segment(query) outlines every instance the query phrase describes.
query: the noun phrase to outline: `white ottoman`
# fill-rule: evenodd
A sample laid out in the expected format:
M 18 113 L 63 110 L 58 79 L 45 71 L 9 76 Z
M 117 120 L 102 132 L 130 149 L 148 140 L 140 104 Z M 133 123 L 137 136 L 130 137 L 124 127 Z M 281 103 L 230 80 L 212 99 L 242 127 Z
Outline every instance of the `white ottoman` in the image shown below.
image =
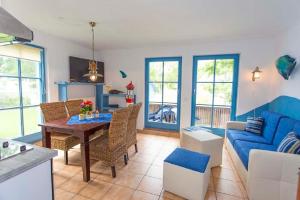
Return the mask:
M 180 146 L 187 149 L 201 153 L 207 154 L 211 156 L 211 167 L 213 167 L 218 166 L 222 164 L 222 158 L 223 144 L 224 140 L 223 138 L 219 136 L 204 130 L 189 131 L 182 129 L 181 133 L 180 134 Z
M 163 186 L 165 190 L 190 200 L 204 200 L 207 190 L 210 177 L 210 155 L 202 154 L 181 148 L 177 148 L 165 159 L 163 169 Z

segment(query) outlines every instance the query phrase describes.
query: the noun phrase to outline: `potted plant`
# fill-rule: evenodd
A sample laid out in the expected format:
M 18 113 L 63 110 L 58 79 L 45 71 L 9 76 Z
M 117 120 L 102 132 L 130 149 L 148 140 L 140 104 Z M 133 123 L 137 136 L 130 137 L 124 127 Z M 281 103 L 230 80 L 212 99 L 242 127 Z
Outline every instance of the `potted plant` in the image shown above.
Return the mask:
M 89 100 L 85 100 L 87 101 L 83 101 L 80 106 L 80 112 L 79 119 L 82 120 L 86 118 L 88 118 L 86 119 L 92 118 L 92 108 L 93 102 Z

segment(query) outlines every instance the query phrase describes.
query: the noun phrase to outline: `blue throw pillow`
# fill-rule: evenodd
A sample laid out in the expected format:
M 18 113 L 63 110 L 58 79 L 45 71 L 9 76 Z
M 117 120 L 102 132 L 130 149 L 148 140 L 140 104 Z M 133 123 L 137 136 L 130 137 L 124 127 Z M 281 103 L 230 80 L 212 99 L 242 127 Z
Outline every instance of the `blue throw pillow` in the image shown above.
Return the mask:
M 278 152 L 281 152 L 295 154 L 300 154 L 300 140 L 294 132 L 291 132 L 283 139 L 277 149 Z
M 259 135 L 263 134 L 262 133 L 263 126 L 264 120 L 264 118 L 260 117 L 254 118 L 256 117 L 248 117 L 247 120 L 246 127 L 246 131 Z

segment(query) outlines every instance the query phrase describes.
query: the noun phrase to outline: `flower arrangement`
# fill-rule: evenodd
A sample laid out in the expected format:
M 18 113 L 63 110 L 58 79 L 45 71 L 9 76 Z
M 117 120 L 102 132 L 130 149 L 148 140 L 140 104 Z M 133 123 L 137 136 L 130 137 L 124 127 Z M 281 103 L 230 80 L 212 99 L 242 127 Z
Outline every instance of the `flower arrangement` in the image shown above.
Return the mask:
M 86 114 L 92 111 L 92 108 L 93 102 L 89 100 L 85 100 L 87 101 L 83 101 L 80 106 L 80 113 L 82 114 Z

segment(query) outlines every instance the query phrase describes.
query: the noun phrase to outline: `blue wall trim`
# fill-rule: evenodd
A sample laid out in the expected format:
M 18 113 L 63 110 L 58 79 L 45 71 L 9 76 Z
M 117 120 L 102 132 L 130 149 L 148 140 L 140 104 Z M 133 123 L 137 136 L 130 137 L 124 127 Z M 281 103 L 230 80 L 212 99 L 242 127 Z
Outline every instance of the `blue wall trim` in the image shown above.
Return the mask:
M 294 97 L 286 96 L 279 96 L 270 102 L 256 108 L 255 109 L 256 116 L 260 116 L 262 111 L 270 111 L 279 113 L 294 119 L 299 120 L 300 120 L 300 99 Z M 254 109 L 244 114 L 237 116 L 237 120 L 240 121 L 246 121 L 247 117 L 250 116 L 254 116 Z

